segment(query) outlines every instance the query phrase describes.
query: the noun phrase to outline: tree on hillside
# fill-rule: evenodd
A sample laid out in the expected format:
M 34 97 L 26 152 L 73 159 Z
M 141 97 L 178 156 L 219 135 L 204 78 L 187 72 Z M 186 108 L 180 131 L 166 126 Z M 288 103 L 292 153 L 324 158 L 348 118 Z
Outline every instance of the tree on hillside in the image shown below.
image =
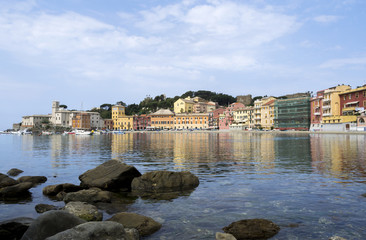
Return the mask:
M 67 109 L 67 105 L 62 104 L 58 106 L 60 107 L 61 108 Z

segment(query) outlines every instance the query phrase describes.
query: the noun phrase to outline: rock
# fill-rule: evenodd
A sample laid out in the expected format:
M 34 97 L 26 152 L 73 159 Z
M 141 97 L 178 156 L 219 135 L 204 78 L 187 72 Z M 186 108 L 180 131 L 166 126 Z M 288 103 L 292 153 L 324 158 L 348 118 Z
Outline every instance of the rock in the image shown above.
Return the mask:
M 20 183 L 26 182 L 30 182 L 34 184 L 34 185 L 37 184 L 43 183 L 47 181 L 47 178 L 44 176 L 25 176 L 21 177 L 16 181 Z
M 35 206 L 35 209 L 37 213 L 42 213 L 53 210 L 59 210 L 59 208 L 55 206 L 47 204 L 39 204 Z
M 191 173 L 186 171 L 184 172 L 160 171 L 151 171 L 153 172 L 148 172 L 144 174 L 140 177 L 133 179 L 131 186 L 133 191 L 154 193 L 159 192 L 167 192 L 188 190 L 196 188 L 199 184 L 199 180 L 196 176 Z
M 232 234 L 235 238 L 239 240 L 244 239 L 266 239 L 270 238 L 278 233 L 280 229 L 281 228 L 269 220 L 263 219 L 244 219 L 246 220 L 242 220 L 235 222 L 232 223 L 228 226 L 223 228 L 224 232 Z
M 131 183 L 134 178 L 141 176 L 141 173 L 134 167 L 121 162 L 116 160 L 111 160 L 102 164 L 97 167 L 86 172 L 79 176 L 81 182 L 81 186 L 92 187 L 97 187 L 103 189 L 112 191 L 129 190 L 131 189 Z
M 21 173 L 23 173 L 23 171 L 19 169 L 15 168 L 10 169 L 7 173 L 9 176 L 16 176 L 20 174 Z
M 17 181 L 10 177 L 4 174 L 0 173 L 0 188 L 11 186 L 17 184 Z
M 89 203 L 104 202 L 111 202 L 112 197 L 112 193 L 107 191 L 103 191 L 100 189 L 96 188 L 92 188 L 92 189 L 83 190 L 76 192 L 67 193 L 63 199 L 65 203 L 67 203 L 73 201 L 85 202 Z
M 66 193 L 62 191 L 63 192 L 60 192 L 55 196 L 56 200 L 61 201 L 63 201 L 67 193 Z
M 30 182 L 26 182 L 22 183 L 19 183 L 15 185 L 10 186 L 1 188 L 0 191 L 0 197 L 5 198 L 20 197 L 25 195 L 29 195 L 30 193 L 28 190 L 33 187 L 33 184 Z
M 152 218 L 141 215 L 135 213 L 131 213 L 123 212 L 115 215 L 111 218 L 106 221 L 112 221 L 120 223 L 125 227 L 128 228 L 133 228 L 137 229 L 141 237 L 142 236 L 147 236 L 152 234 L 160 229 L 162 225 L 154 220 Z
M 236 240 L 236 239 L 232 234 L 226 233 L 217 232 L 216 235 L 216 240 Z
M 43 240 L 58 233 L 74 227 L 80 224 L 85 223 L 85 221 L 65 211 L 56 210 L 46 212 L 41 215 L 34 221 L 32 223 L 24 234 L 21 240 Z
M 64 210 L 70 213 L 87 221 L 102 221 L 103 217 L 103 213 L 98 211 L 98 210 L 94 205 L 88 204 L 84 202 L 68 202 L 64 208 Z
M 9 221 L 0 222 L 0 239 L 5 240 L 9 239 L 10 240 L 16 239 L 20 239 L 25 232 L 33 221 L 35 220 L 31 218 L 15 218 L 17 219 L 7 220 Z
M 128 239 L 123 225 L 115 222 L 89 222 L 77 226 L 73 228 L 59 233 L 46 239 L 49 240 L 63 240 L 67 239 L 78 240 L 86 240 L 84 239 L 93 240 L 105 239 L 112 240 L 124 240 Z M 138 238 L 134 238 L 130 240 L 138 240 Z
M 125 228 L 126 236 L 126 240 L 135 240 L 140 239 L 140 236 L 138 230 L 133 228 Z
M 63 183 L 65 184 L 50 185 L 43 188 L 43 194 L 49 196 L 56 196 L 58 193 L 63 192 L 67 193 L 70 192 L 74 192 L 79 191 L 84 189 L 83 187 L 69 183 Z

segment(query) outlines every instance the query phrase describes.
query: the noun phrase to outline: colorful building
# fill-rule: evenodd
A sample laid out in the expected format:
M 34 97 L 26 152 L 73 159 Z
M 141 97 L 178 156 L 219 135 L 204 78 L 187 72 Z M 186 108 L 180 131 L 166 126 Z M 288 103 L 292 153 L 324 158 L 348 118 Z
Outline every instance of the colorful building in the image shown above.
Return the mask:
M 272 97 L 267 99 L 264 101 L 262 101 L 261 112 L 261 128 L 268 130 L 270 130 L 274 128 L 274 106 L 275 98 Z
M 200 130 L 204 129 L 208 129 L 209 125 L 209 114 L 207 113 L 200 113 L 186 114 L 182 113 L 184 114 L 176 114 L 174 117 L 174 129 L 200 129 Z
M 42 125 L 51 123 L 51 121 L 50 121 L 52 116 L 50 115 L 34 115 L 30 116 L 23 116 L 22 119 L 21 127 L 22 129 L 29 128 L 38 128 L 42 127 Z
M 237 102 L 236 102 L 229 105 L 222 114 L 219 115 L 219 129 L 222 130 L 226 130 L 230 129 L 230 125 L 234 122 L 234 111 L 240 108 L 244 108 L 245 107 L 244 104 Z
M 91 129 L 91 115 L 85 112 L 80 112 L 75 114 L 72 120 L 72 128 L 79 129 L 83 129 L 87 130 Z
M 362 86 L 355 89 L 352 89 L 342 92 L 339 94 L 340 100 L 340 111 L 342 116 L 354 116 L 358 114 L 358 112 L 365 110 L 366 106 L 366 85 Z
M 176 114 L 183 113 L 207 113 L 213 111 L 217 108 L 217 103 L 211 102 L 213 101 L 208 101 L 204 99 L 199 97 L 196 97 L 192 98 L 188 97 L 184 99 L 181 98 L 177 100 L 174 104 L 174 111 Z
M 293 98 L 287 99 L 277 99 L 274 104 L 275 109 L 274 128 L 281 130 L 309 130 L 310 124 L 310 96 L 306 96 L 304 97 Z
M 334 87 L 324 90 L 324 97 L 322 101 L 323 102 L 322 109 L 322 123 L 325 124 L 339 123 L 342 122 L 340 116 L 341 116 L 340 107 L 340 93 L 351 89 L 351 87 L 346 85 L 341 85 Z
M 156 112 L 149 115 L 151 119 L 151 126 L 148 128 L 153 129 L 167 130 L 175 128 L 174 127 L 174 113 L 168 109 L 161 109 Z
M 234 119 L 233 123 L 229 126 L 230 129 L 237 130 L 251 130 L 254 126 L 254 107 L 250 106 L 245 106 L 245 107 L 234 110 Z
M 144 130 L 151 125 L 151 117 L 144 114 L 142 115 L 135 115 L 133 118 L 133 129 L 136 130 Z
M 224 108 L 219 108 L 213 111 L 209 112 L 209 129 L 218 129 L 219 127 L 219 120 L 220 114 L 223 114 L 225 110 Z
M 320 90 L 322 91 L 318 91 L 316 96 L 311 98 L 310 101 L 310 113 L 311 121 L 310 130 L 313 131 L 321 131 L 322 129 L 322 116 L 323 110 L 322 110 L 324 95 L 324 91 L 326 90 Z

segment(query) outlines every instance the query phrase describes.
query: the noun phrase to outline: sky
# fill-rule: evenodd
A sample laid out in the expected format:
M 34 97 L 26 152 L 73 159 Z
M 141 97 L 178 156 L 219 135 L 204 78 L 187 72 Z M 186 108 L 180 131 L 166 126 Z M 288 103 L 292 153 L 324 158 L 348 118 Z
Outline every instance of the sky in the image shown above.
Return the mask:
M 277 96 L 299 92 L 316 91 L 342 84 L 349 85 L 353 88 L 366 84 L 366 1 L 362 0 L 163 0 L 24 0 L 0 0 L 0 105 L 1 109 L 0 130 L 11 128 L 13 123 L 21 122 L 22 116 L 51 113 L 52 101 L 56 100 L 72 109 L 87 110 L 105 103 L 113 104 L 120 100 L 128 104 L 138 103 L 148 96 L 152 97 L 163 94 L 170 98 L 188 91 L 205 90 L 232 95 Z

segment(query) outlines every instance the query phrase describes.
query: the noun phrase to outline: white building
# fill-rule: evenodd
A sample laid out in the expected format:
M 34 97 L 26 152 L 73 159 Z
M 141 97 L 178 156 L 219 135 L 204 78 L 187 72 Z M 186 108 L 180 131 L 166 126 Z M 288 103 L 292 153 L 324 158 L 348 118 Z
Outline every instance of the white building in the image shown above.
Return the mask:
M 40 127 L 43 125 L 41 124 L 46 124 L 51 122 L 51 115 L 33 115 L 31 116 L 23 116 L 22 118 L 22 122 L 21 124 L 22 128 L 29 128 Z

